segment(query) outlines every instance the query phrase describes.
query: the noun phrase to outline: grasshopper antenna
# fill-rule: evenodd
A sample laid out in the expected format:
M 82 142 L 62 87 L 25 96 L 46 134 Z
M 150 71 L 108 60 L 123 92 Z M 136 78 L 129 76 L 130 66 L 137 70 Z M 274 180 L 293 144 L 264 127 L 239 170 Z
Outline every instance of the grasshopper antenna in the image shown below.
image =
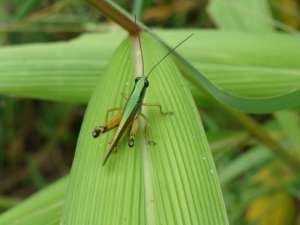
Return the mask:
M 152 67 L 145 77 L 148 78 L 150 74 L 154 71 L 155 67 L 156 69 L 158 65 L 162 62 L 172 53 L 181 45 L 189 39 L 193 34 L 193 33 L 191 34 L 183 40 L 180 42 L 173 48 L 164 56 L 153 66 Z
M 140 35 L 139 31 L 137 34 L 138 40 L 140 51 L 141 55 L 140 53 L 141 57 L 142 63 L 142 75 L 140 76 L 144 75 L 144 63 L 143 52 L 141 42 Z M 136 15 L 134 15 L 134 19 L 136 25 L 137 24 Z

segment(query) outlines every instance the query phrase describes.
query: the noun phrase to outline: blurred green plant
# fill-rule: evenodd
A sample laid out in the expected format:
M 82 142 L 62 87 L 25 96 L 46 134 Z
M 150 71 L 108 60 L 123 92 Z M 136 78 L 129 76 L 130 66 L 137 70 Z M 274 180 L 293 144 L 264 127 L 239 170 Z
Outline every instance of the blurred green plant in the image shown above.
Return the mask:
M 299 87 L 298 38 L 287 34 L 277 34 L 275 28 L 296 32 L 272 18 L 266 1 L 248 1 L 228 2 L 217 0 L 212 2 L 209 11 L 219 26 L 236 31 L 200 31 L 192 29 L 176 30 L 158 30 L 156 33 L 163 44 L 171 46 L 191 32 L 195 33 L 194 37 L 179 50 L 177 55 L 167 61 L 175 61 L 176 65 L 162 65 L 161 77 L 171 76 L 168 72 L 178 67 L 186 79 L 186 84 L 174 85 L 179 87 L 186 86 L 192 91 L 194 99 L 201 110 L 202 117 L 218 169 L 231 224 L 244 224 L 255 222 L 265 224 L 274 223 L 265 216 L 270 210 L 269 205 L 281 204 L 287 211 L 274 208 L 275 212 L 282 212 L 281 223 L 294 224 L 295 218 L 295 200 L 299 195 L 297 177 L 299 154 L 298 136 L 299 132 L 299 113 L 295 110 L 276 112 L 274 118 L 259 116 L 264 127 L 248 116 L 223 104 L 227 104 L 249 112 L 267 113 L 299 106 Z M 83 36 L 73 41 L 54 44 L 43 44 L 2 48 L 1 55 L 0 90 L 2 94 L 67 102 L 86 103 L 92 94 L 93 90 L 97 90 L 89 105 L 80 136 L 63 217 L 66 223 L 81 224 L 89 218 L 95 222 L 117 220 L 123 218 L 129 223 L 130 219 L 138 217 L 149 219 L 137 210 L 130 214 L 132 207 L 137 207 L 140 198 L 129 198 L 137 195 L 127 192 L 128 200 L 121 202 L 129 205 L 121 208 L 118 200 L 123 193 L 118 192 L 118 183 L 124 186 L 123 190 L 141 190 L 144 167 L 140 164 L 146 160 L 140 156 L 140 161 L 128 157 L 131 167 L 126 164 L 127 151 L 123 151 L 123 145 L 115 158 L 119 166 L 115 169 L 135 174 L 139 178 L 130 182 L 135 176 L 119 177 L 116 172 L 108 175 L 97 163 L 107 144 L 101 144 L 102 151 L 91 142 L 89 131 L 101 117 L 105 110 L 104 102 L 114 102 L 100 97 L 100 91 L 107 87 L 120 86 L 125 83 L 114 63 L 121 65 L 123 56 L 131 60 L 130 50 L 118 51 L 107 70 L 105 69 L 116 47 L 125 37 L 126 33 L 111 27 L 101 26 L 103 33 Z M 153 174 L 160 178 L 153 184 L 154 190 L 158 190 L 158 184 L 165 180 L 173 181 L 178 185 L 185 185 L 175 191 L 180 198 L 180 202 L 189 206 L 190 212 L 199 212 L 188 216 L 183 209 L 176 209 L 179 205 L 173 195 L 164 195 L 153 192 L 165 205 L 174 202 L 170 208 L 184 214 L 169 214 L 171 211 L 155 211 L 157 205 L 147 211 L 146 215 L 154 215 L 155 220 L 171 221 L 171 218 L 195 224 L 226 224 L 226 218 L 221 215 L 224 211 L 222 200 L 219 194 L 216 200 L 201 198 L 209 193 L 218 193 L 218 185 L 214 176 L 202 183 L 180 182 L 175 177 L 191 178 L 193 174 L 206 175 L 213 166 L 212 160 L 197 165 L 186 159 L 184 155 L 177 157 L 173 147 L 169 157 L 162 157 L 169 152 L 164 149 L 149 154 L 157 160 L 151 163 L 151 171 L 161 164 L 159 172 Z M 54 184 L 54 188 L 41 193 L 0 216 L 0 224 L 44 224 L 44 217 L 51 224 L 58 224 L 62 213 L 66 179 L 62 185 Z M 150 37 L 143 37 L 146 59 L 149 66 L 159 58 L 153 51 L 162 53 L 163 49 Z M 167 129 L 162 120 L 158 124 L 155 112 L 150 112 L 154 132 L 155 140 L 167 140 L 159 130 Z M 199 210 L 199 205 L 190 203 L 189 198 L 179 195 L 187 188 L 197 187 L 198 192 L 188 192 L 207 205 Z M 141 1 L 134 1 L 132 10 L 140 19 L 145 6 Z M 115 205 L 119 213 L 117 217 L 103 216 L 97 210 L 103 208 L 108 216 Z M 195 134 L 201 136 L 202 143 L 207 143 L 202 131 L 189 134 L 185 129 L 186 140 Z M 33 182 L 39 185 L 44 185 L 33 166 Z M 164 104 L 179 111 L 179 104 L 171 101 Z M 189 109 L 185 111 L 190 121 L 197 121 Z M 115 196 L 106 196 L 107 190 L 116 188 Z M 134 67 L 121 74 L 128 74 L 128 78 L 134 74 Z M 85 195 L 86 188 L 93 190 L 93 194 Z M 105 202 L 97 201 L 98 196 L 105 196 Z M 111 97 L 120 102 L 121 94 Z M 173 97 L 177 88 L 169 87 Z M 157 93 L 166 87 L 157 85 Z M 247 131 L 241 132 L 240 124 L 246 127 Z M 228 133 L 228 127 L 239 132 Z M 159 97 L 150 94 L 149 98 L 154 100 Z M 162 189 L 171 191 L 173 186 L 166 188 L 167 184 Z M 211 192 L 205 187 L 209 183 L 212 188 Z M 85 209 L 91 209 L 82 216 L 81 212 Z M 205 161 L 210 158 L 209 153 L 205 153 Z M 199 189 L 206 193 L 199 197 Z M 130 46 L 130 40 L 121 46 Z M 201 151 L 207 151 L 207 147 L 201 146 Z M 219 216 L 212 219 L 215 215 L 210 212 L 217 212 Z M 26 213 L 25 208 L 32 210 L 30 214 Z M 128 60 L 126 66 L 134 64 Z M 177 138 L 183 135 L 173 133 Z M 114 71 L 108 79 L 109 71 Z M 282 179 L 278 179 L 278 174 L 282 174 Z M 134 151 L 135 157 L 141 154 Z M 188 167 L 191 171 L 185 175 Z M 292 172 L 287 167 L 295 168 Z M 43 199 L 50 199 L 46 204 Z M 174 155 L 173 161 L 168 159 Z M 103 178 L 109 180 L 102 183 Z M 275 171 L 270 169 L 270 163 Z M 103 206 L 109 201 L 109 206 Z M 99 86 L 95 89 L 99 79 Z

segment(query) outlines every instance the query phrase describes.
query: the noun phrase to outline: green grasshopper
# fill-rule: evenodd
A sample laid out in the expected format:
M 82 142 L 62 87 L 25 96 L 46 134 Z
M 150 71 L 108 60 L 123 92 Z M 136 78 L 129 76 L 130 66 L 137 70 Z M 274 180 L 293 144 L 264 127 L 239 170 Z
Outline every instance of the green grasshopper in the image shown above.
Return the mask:
M 192 34 L 179 43 L 157 62 L 150 70 L 145 76 L 139 76 L 135 78 L 135 82 L 134 87 L 129 96 L 125 105 L 122 110 L 120 107 L 111 109 L 107 111 L 106 116 L 106 124 L 102 126 L 96 126 L 92 132 L 92 136 L 95 138 L 101 134 L 107 132 L 112 129 L 117 127 L 117 130 L 112 140 L 110 141 L 108 150 L 104 158 L 102 165 L 105 165 L 109 157 L 120 140 L 125 132 L 130 128 L 130 131 L 128 143 L 129 148 L 134 146 L 135 138 L 138 128 L 138 121 L 140 116 L 142 116 L 146 122 L 147 121 L 145 116 L 141 112 L 143 106 L 155 106 L 160 109 L 160 113 L 164 115 L 171 114 L 170 112 L 163 112 L 161 105 L 155 104 L 149 104 L 143 103 L 144 98 L 146 91 L 149 86 L 149 82 L 148 80 L 149 76 L 157 66 L 182 44 L 189 39 L 192 35 Z M 118 111 L 118 113 L 107 123 L 108 114 L 113 111 Z M 141 45 L 140 38 L 138 37 L 140 49 L 142 50 Z

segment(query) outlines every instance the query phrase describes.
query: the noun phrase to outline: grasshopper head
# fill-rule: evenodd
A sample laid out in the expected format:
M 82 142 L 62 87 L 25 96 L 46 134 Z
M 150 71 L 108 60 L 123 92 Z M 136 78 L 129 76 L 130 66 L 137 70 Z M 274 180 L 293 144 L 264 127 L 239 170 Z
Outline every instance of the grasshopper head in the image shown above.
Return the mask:
M 144 86 L 147 88 L 149 86 L 149 82 L 147 78 L 145 78 L 144 82 Z
M 149 82 L 147 78 L 145 77 L 136 77 L 135 79 L 135 83 L 142 82 L 144 83 L 144 87 L 146 87 L 146 89 L 149 85 Z

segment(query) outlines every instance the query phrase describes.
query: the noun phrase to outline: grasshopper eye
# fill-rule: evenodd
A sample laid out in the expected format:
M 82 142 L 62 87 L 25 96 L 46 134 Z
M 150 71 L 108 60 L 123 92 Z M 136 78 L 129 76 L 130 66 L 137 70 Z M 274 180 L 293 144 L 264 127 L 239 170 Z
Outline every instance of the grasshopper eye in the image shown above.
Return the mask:
M 146 79 L 144 82 L 144 86 L 147 87 L 149 86 L 149 81 Z

